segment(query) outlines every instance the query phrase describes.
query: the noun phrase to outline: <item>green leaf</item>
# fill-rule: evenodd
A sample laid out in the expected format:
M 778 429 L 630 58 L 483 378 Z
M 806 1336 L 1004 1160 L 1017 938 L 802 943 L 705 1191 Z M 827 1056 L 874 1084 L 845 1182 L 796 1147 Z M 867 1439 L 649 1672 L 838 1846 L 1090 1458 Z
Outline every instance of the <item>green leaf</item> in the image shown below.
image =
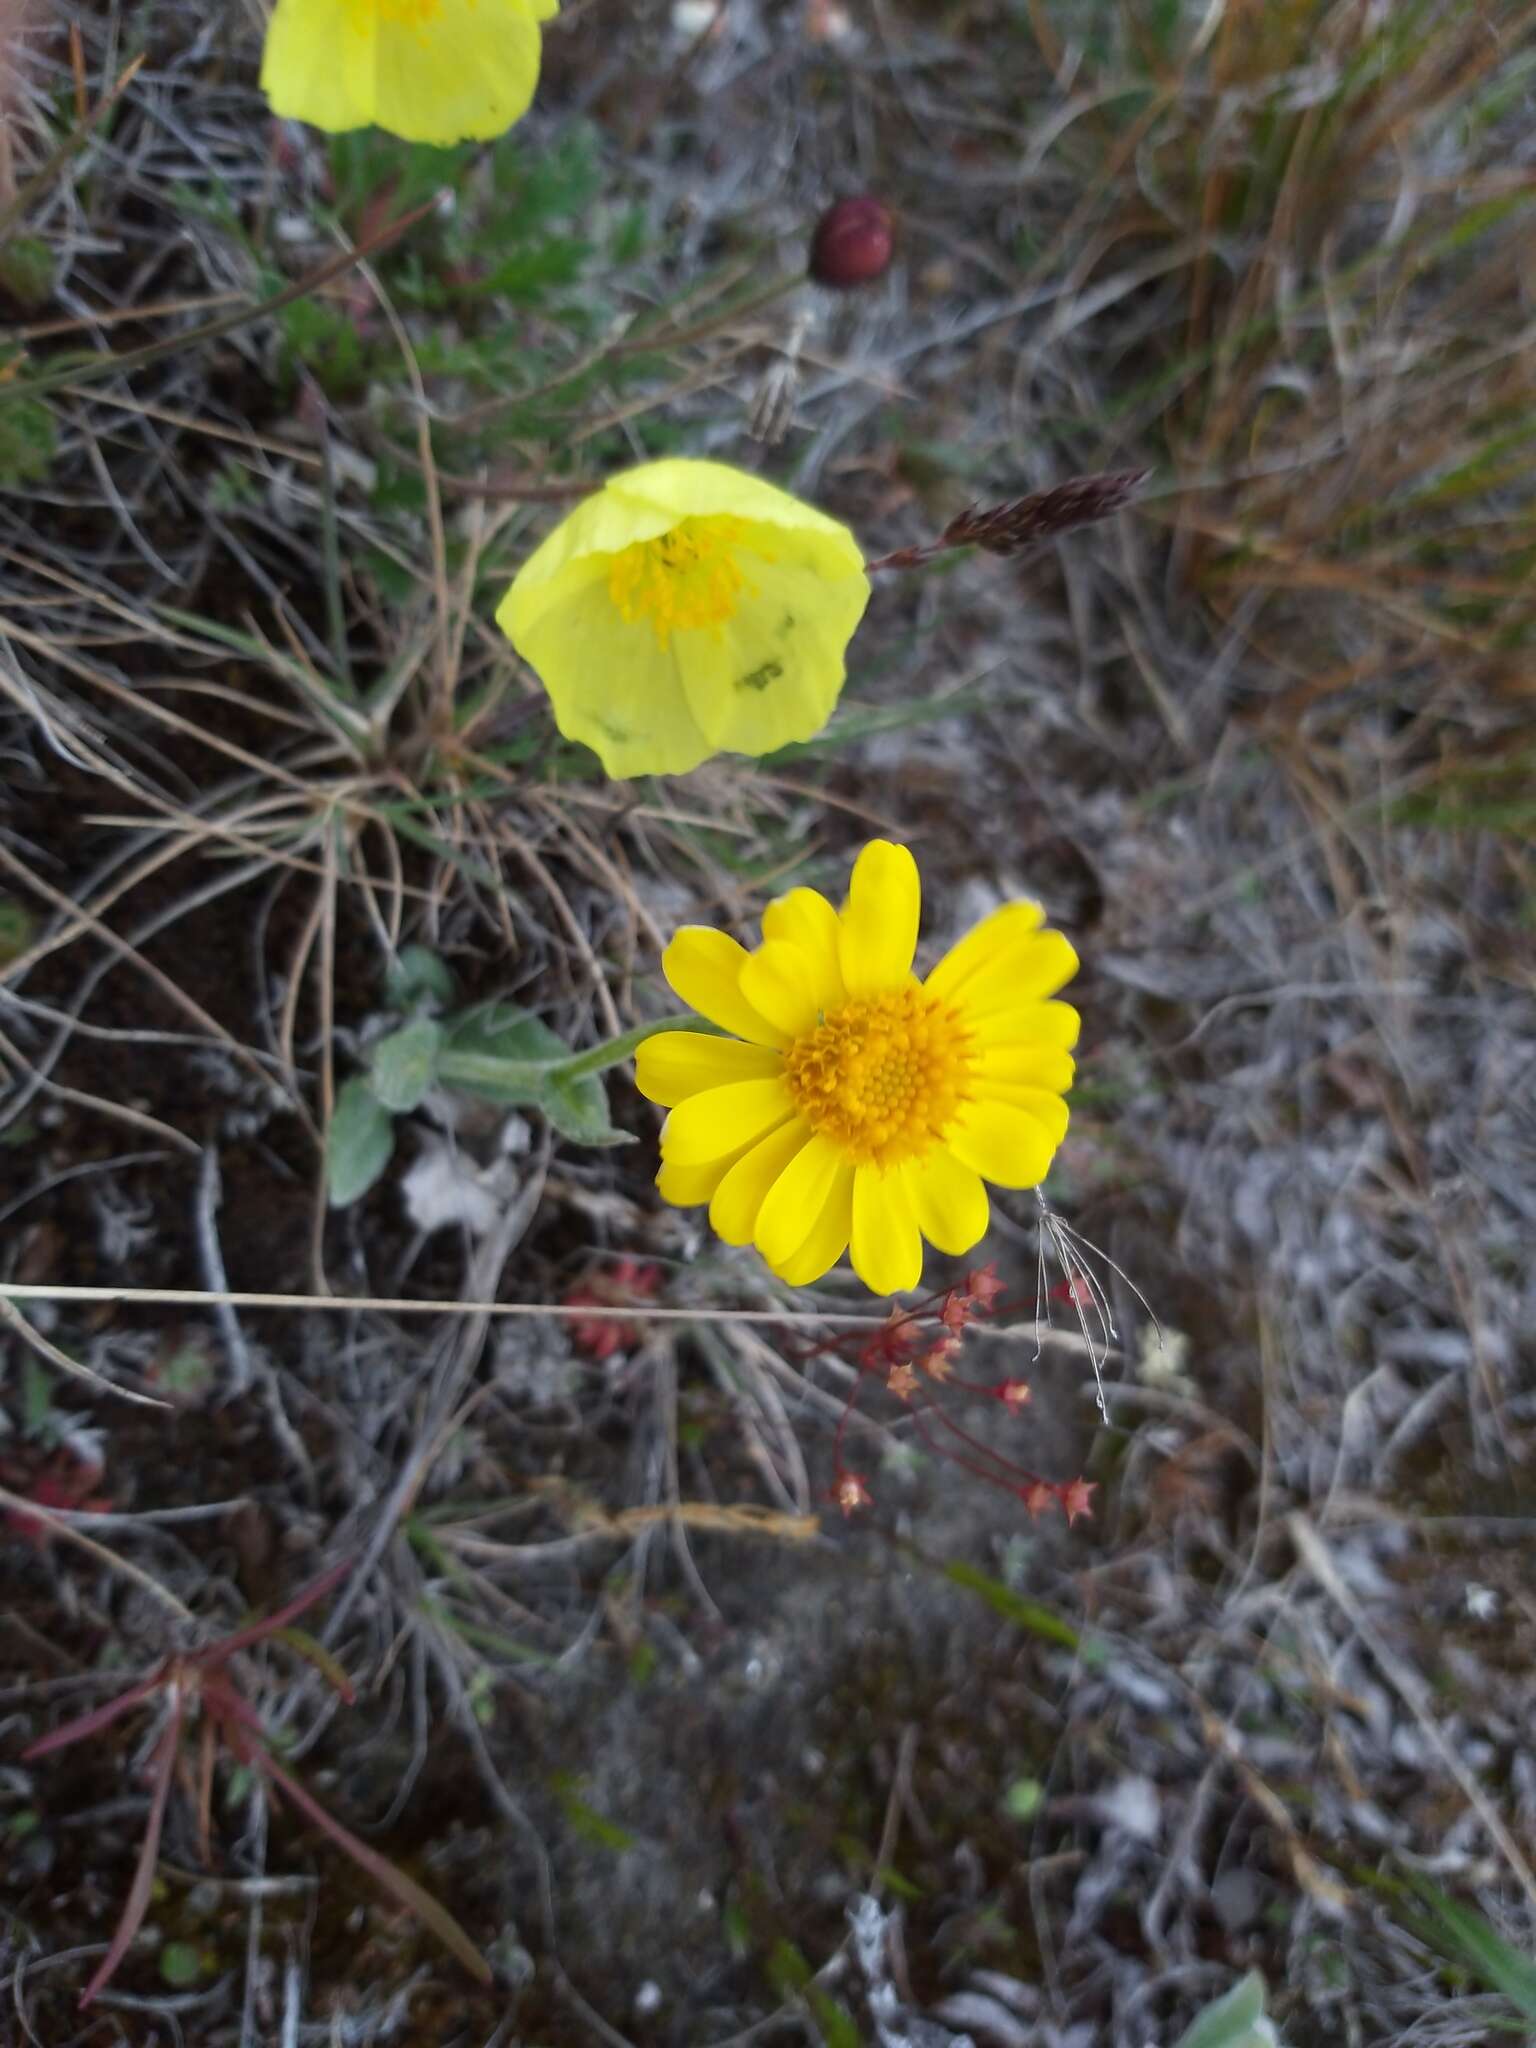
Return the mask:
M 406 1114 L 418 1106 L 436 1080 L 438 1055 L 444 1038 L 443 1026 L 423 1016 L 378 1042 L 371 1050 L 369 1086 L 374 1097 L 386 1110 Z
M 944 1576 L 954 1583 L 978 1594 L 999 1615 L 1043 1639 L 1073 1650 L 1079 1649 L 1081 1639 L 1077 1631 L 1051 1609 L 1017 1594 L 999 1580 L 967 1562 L 956 1560 L 942 1566 Z
M 461 1637 L 476 1648 L 483 1649 L 508 1663 L 524 1665 L 543 1670 L 555 1670 L 558 1660 L 552 1655 L 521 1643 L 499 1631 L 471 1621 L 435 1603 L 422 1600 L 421 1609 L 443 1628 Z
M 614 1853 L 621 1853 L 635 1845 L 636 1836 L 588 1804 L 579 1792 L 577 1780 L 570 1774 L 560 1773 L 552 1783 L 562 1809 L 574 1832 L 591 1842 Z
M 0 966 L 6 965 L 24 952 L 31 943 L 36 922 L 25 905 L 10 896 L 0 895 Z
M 387 1108 L 377 1099 L 366 1080 L 356 1076 L 345 1083 L 339 1092 L 328 1135 L 327 1158 L 328 1201 L 332 1208 L 344 1208 L 361 1198 L 376 1182 L 388 1163 L 394 1148 L 393 1120 Z
M 1526 2018 L 1536 2023 L 1536 1964 L 1504 1941 L 1481 1914 L 1460 1904 L 1423 1878 L 1413 1878 L 1413 1884 L 1429 1913 L 1428 1931 L 1432 1931 L 1439 1946 L 1451 1953 L 1488 1987 L 1506 1996 Z
M 294 1626 L 285 1626 L 271 1630 L 271 1639 L 283 1642 L 314 1667 L 327 1681 L 342 1700 L 350 1704 L 355 1696 L 349 1675 L 336 1657 L 308 1631 Z
M 27 312 L 35 311 L 47 303 L 53 293 L 55 272 L 54 257 L 47 244 L 37 237 L 18 237 L 0 249 L 0 284 Z
M 444 148 L 435 145 L 407 143 L 376 128 L 338 134 L 329 139 L 328 152 L 339 213 L 347 217 L 378 201 L 387 192 L 393 205 L 403 212 L 429 198 L 441 187 L 455 188 L 473 160 L 473 150 L 467 145 Z M 386 261 L 397 262 L 405 249 L 430 240 L 434 224 L 430 217 L 414 230 L 406 243 L 389 252 Z
M 1022 1822 L 1030 1820 L 1038 1813 L 1044 1798 L 1044 1790 L 1039 1781 L 1032 1778 L 1020 1778 L 1010 1783 L 1006 1790 L 1003 1801 L 1004 1810 L 1013 1818 Z
M 587 1146 L 614 1146 L 633 1142 L 631 1135 L 617 1130 L 610 1121 L 605 1086 L 597 1073 L 571 1073 L 560 1071 L 594 1055 L 576 1055 L 542 1020 L 506 1001 L 494 1000 L 475 1009 L 451 1027 L 438 1061 L 438 1075 L 444 1082 L 495 1103 L 539 1109 L 561 1135 Z
M 790 743 L 763 757 L 763 766 L 770 769 L 825 755 L 835 755 L 866 737 L 958 719 L 984 706 L 993 691 L 993 677 L 989 674 L 950 692 L 877 707 L 846 703 L 825 730 L 808 741 Z
M 573 283 L 579 276 L 591 251 L 588 245 L 576 240 L 552 237 L 527 246 L 491 271 L 480 283 L 479 290 L 499 297 L 506 296 L 531 304 L 539 302 L 548 286 Z
M 278 310 L 277 323 L 283 342 L 280 361 L 285 383 L 295 385 L 301 368 L 328 394 L 340 398 L 358 394 L 367 383 L 370 349 L 354 316 L 330 303 L 302 298 Z
M 452 970 L 436 955 L 423 945 L 405 945 L 390 963 L 385 979 L 386 998 L 392 1008 L 404 1011 L 423 999 L 443 1006 L 451 1002 L 456 991 Z
M 787 1938 L 780 1938 L 775 1943 L 766 1963 L 766 1973 L 774 1989 L 780 1997 L 792 1996 L 803 1992 L 811 1982 L 814 1974 L 810 1963 L 796 1944 Z
M 604 1082 L 596 1075 L 572 1079 L 561 1074 L 549 1077 L 534 1103 L 559 1133 L 575 1142 L 594 1147 L 617 1147 L 635 1142 L 634 1135 L 618 1129 L 611 1124 Z
M 161 1979 L 172 1988 L 183 1989 L 195 1986 L 204 1974 L 205 1960 L 203 1951 L 193 1944 L 185 1941 L 170 1941 L 163 1946 L 158 1956 L 158 1968 Z
M 21 1368 L 21 1407 L 23 1432 L 29 1436 L 38 1436 L 48 1431 L 53 1421 L 53 1403 L 54 1379 L 47 1367 L 30 1352 L 22 1353 Z
M 738 1903 L 730 1903 L 723 1909 L 721 1917 L 722 1932 L 728 1952 L 734 1961 L 742 1961 L 753 1951 L 750 1924 L 746 1915 Z
M 495 998 L 468 1010 L 451 1028 L 446 1051 L 519 1064 L 531 1062 L 554 1063 L 571 1059 L 571 1049 L 537 1016 L 504 999 Z
M 201 1342 L 195 1340 L 179 1347 L 153 1369 L 154 1385 L 158 1391 L 195 1403 L 208 1393 L 215 1380 L 215 1366 Z
M 1278 2048 L 1279 2039 L 1271 2022 L 1264 2016 L 1265 1984 L 1261 1974 L 1255 1970 L 1243 1978 L 1226 1994 L 1202 2011 L 1177 2044 L 1177 2048 Z
M 40 400 L 20 395 L 0 413 L 0 486 L 41 480 L 50 470 L 56 450 L 57 430 L 55 418 L 50 408 Z
M 826 2048 L 862 2048 L 862 2037 L 849 2009 L 836 1999 L 813 1984 L 807 1991 L 807 2000 Z

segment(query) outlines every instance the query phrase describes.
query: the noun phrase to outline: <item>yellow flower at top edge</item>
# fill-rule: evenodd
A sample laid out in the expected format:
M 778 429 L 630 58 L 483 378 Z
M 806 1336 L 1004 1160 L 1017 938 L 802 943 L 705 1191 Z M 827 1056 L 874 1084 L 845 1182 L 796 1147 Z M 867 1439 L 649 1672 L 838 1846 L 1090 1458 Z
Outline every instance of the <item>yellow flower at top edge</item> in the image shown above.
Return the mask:
M 521 119 L 532 99 L 541 67 L 541 23 L 556 14 L 559 0 L 277 0 L 266 37 L 261 82 L 274 112 L 336 133 L 375 124 L 406 140 L 444 145 L 499 136 Z
M 821 730 L 845 680 L 844 653 L 870 595 L 862 554 L 850 530 L 780 489 L 725 464 L 680 458 L 656 461 L 614 477 L 566 518 L 522 566 L 497 613 L 498 624 L 545 684 L 562 734 L 593 747 L 611 777 L 685 772 L 719 750 L 759 756 Z
M 877 839 L 862 849 L 841 912 L 812 888 L 796 888 L 768 905 L 762 944 L 750 953 L 726 934 L 701 926 L 678 931 L 662 958 L 668 983 L 693 1010 L 734 1037 L 668 1030 L 645 1041 L 637 1052 L 637 1083 L 644 1096 L 667 1107 L 657 1187 L 675 1205 L 708 1203 L 711 1226 L 728 1244 L 753 1244 L 779 1278 L 800 1286 L 817 1280 L 849 1250 L 854 1271 L 878 1295 L 913 1289 L 921 1282 L 924 1239 L 956 1256 L 976 1246 L 989 1225 L 988 1181 L 1007 1188 L 1031 1188 L 1043 1178 L 1066 1131 L 1079 1015 L 1054 995 L 1077 971 L 1077 954 L 1032 901 L 1007 903 L 960 939 L 921 982 L 912 971 L 921 905 L 918 869 L 907 848 Z

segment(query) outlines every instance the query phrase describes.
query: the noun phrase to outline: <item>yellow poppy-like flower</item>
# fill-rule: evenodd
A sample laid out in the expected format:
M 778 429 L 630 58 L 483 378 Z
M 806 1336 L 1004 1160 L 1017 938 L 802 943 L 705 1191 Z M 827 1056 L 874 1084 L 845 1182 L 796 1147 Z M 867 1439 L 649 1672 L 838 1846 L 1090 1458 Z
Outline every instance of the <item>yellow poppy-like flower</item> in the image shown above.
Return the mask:
M 678 931 L 662 958 L 666 979 L 682 1000 L 732 1038 L 682 1030 L 658 1033 L 637 1049 L 637 1083 L 644 1096 L 667 1107 L 657 1185 L 668 1202 L 709 1204 L 711 1226 L 730 1245 L 753 1244 L 780 1278 L 801 1286 L 820 1278 L 848 1249 L 857 1275 L 879 1295 L 915 1288 L 921 1279 L 924 1237 L 949 1255 L 969 1251 L 989 1226 L 987 1180 L 1012 1189 L 1040 1182 L 1066 1130 L 1079 1017 L 1056 993 L 1077 970 L 1077 954 L 1032 901 L 1007 903 L 958 941 L 921 982 L 912 971 L 921 908 L 918 869 L 907 848 L 876 839 L 858 855 L 842 912 L 812 888 L 796 888 L 767 906 L 761 946 L 750 953 L 726 934 L 701 926 Z
M 277 0 L 266 37 L 261 82 L 274 112 L 335 133 L 375 124 L 406 140 L 441 145 L 499 136 L 521 119 L 532 99 L 541 67 L 541 23 L 558 12 L 558 0 Z
M 553 530 L 519 571 L 497 613 L 498 623 L 547 688 L 561 732 L 594 748 L 611 777 L 685 772 L 719 750 L 759 756 L 821 730 L 845 680 L 844 653 L 870 595 L 862 554 L 850 530 L 778 488 L 724 464 L 679 458 L 650 463 L 612 478 Z

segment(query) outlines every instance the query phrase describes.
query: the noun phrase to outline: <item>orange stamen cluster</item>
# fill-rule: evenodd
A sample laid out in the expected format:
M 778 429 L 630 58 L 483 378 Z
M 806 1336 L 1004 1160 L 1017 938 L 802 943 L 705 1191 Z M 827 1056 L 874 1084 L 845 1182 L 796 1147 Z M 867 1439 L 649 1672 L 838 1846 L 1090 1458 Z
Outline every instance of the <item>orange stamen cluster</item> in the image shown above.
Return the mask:
M 747 531 L 749 522 L 729 515 L 689 517 L 661 536 L 629 545 L 611 557 L 607 584 L 611 599 L 627 623 L 648 622 L 663 653 L 675 632 L 705 628 L 716 632 L 735 615 L 742 593 L 752 590 L 735 554 Z
M 913 984 L 900 989 L 852 999 L 794 1042 L 785 1054 L 785 1078 L 798 1110 L 815 1131 L 831 1137 L 854 1163 L 886 1168 L 921 1155 L 941 1140 L 968 1099 L 972 1064 L 968 1037 L 952 1009 Z

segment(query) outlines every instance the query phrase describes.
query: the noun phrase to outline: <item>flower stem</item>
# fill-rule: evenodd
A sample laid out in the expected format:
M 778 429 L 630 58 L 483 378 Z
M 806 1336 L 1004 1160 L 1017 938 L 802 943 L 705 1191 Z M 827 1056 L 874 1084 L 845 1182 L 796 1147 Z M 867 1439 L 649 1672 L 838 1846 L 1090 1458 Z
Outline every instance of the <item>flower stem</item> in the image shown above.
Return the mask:
M 561 1064 L 557 1070 L 561 1079 L 574 1080 L 605 1071 L 627 1061 L 645 1040 L 661 1032 L 677 1030 L 691 1030 L 718 1036 L 715 1026 L 690 1013 L 681 1013 L 641 1024 Z
M 439 1055 L 437 1077 L 449 1085 L 495 1092 L 492 1100 L 538 1102 L 550 1084 L 568 1085 L 627 1062 L 641 1043 L 659 1032 L 683 1028 L 718 1036 L 717 1028 L 704 1019 L 685 1013 L 646 1022 L 587 1051 L 564 1058 L 509 1059 L 499 1055 L 456 1051 L 450 1046 Z

